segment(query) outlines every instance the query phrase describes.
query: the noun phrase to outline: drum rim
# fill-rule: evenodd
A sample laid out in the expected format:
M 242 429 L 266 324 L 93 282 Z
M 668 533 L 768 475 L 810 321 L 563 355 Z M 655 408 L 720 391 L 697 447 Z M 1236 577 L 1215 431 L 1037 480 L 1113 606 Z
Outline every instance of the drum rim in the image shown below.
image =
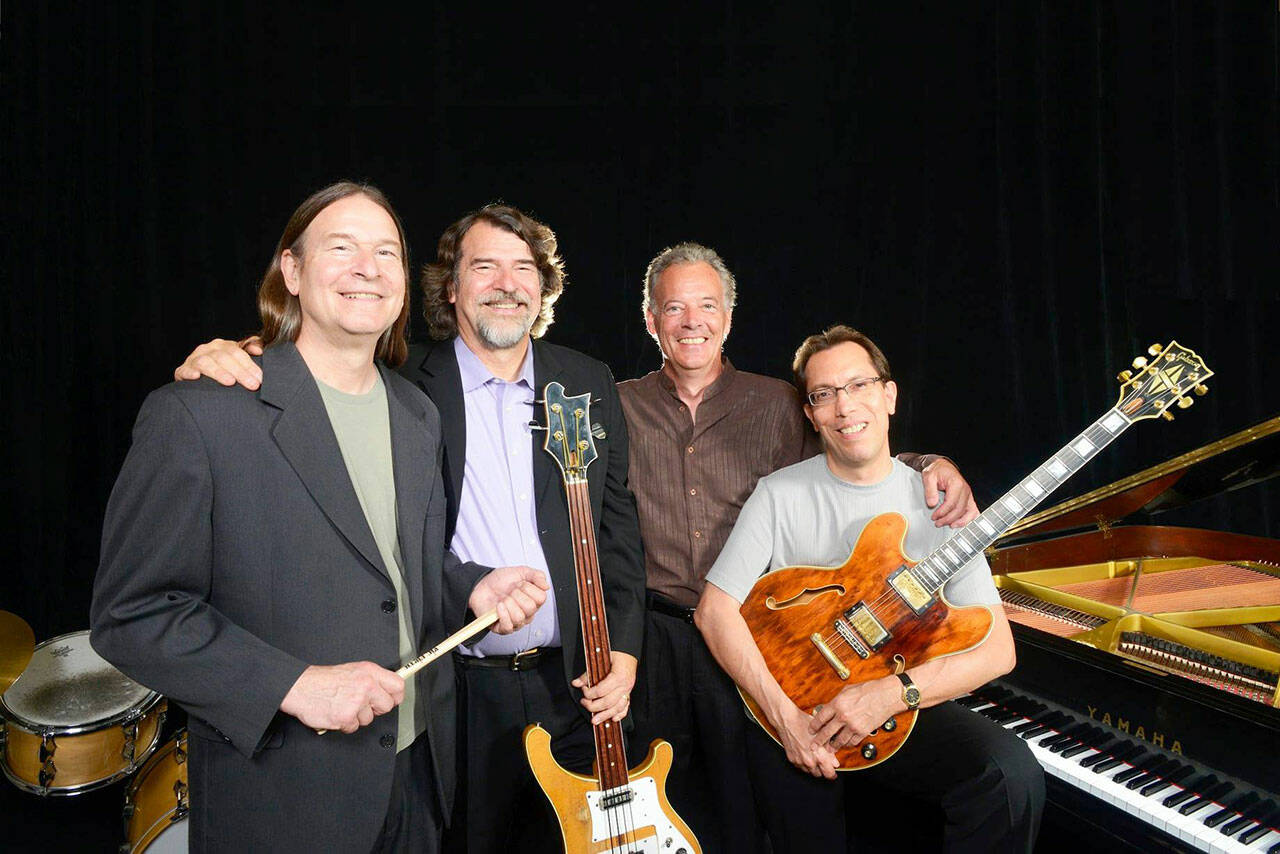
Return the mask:
M 0 762 L 0 769 L 8 780 L 21 790 L 44 797 L 72 797 L 110 785 L 123 779 L 137 771 L 147 760 L 159 744 L 166 714 L 161 711 L 155 731 L 150 742 L 140 754 L 141 762 L 136 759 L 133 764 L 129 765 L 109 777 L 96 781 L 68 786 L 56 786 L 42 787 L 20 777 L 13 773 L 7 760 L 7 736 L 4 741 L 5 759 Z
M 95 720 L 71 727 L 37 723 L 12 710 L 0 692 L 0 717 L 4 722 L 33 735 L 43 736 L 50 735 L 78 735 L 128 723 L 149 713 L 163 696 L 120 671 L 127 678 L 148 691 L 139 703 L 109 717 Z M 35 646 L 35 652 L 48 645 L 70 637 L 83 635 L 89 636 L 92 631 L 87 629 L 65 633 L 45 640 Z M 114 664 L 106 662 L 114 668 Z
M 135 807 L 135 799 L 142 785 L 145 773 L 181 745 L 185 750 L 188 742 L 188 728 L 182 727 L 176 731 L 152 752 L 126 787 L 124 805 L 125 818 L 124 823 L 125 839 L 129 840 L 130 822 L 130 808 Z M 189 811 L 178 817 L 178 806 L 174 805 L 166 810 L 138 835 L 137 842 L 127 842 L 129 854 L 143 850 L 143 840 L 148 848 L 164 831 L 155 829 L 163 823 L 171 826 L 188 819 Z

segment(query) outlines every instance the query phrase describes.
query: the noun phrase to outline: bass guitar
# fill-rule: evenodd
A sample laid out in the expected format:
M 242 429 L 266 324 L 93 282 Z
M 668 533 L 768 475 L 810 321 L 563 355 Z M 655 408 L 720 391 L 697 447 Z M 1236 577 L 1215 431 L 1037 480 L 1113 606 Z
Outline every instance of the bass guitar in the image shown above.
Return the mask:
M 945 599 L 943 585 L 1134 422 L 1162 416 L 1172 421 L 1171 406 L 1185 408 L 1193 403 L 1189 393 L 1206 394 L 1205 381 L 1213 374 L 1197 354 L 1173 342 L 1166 346 L 1152 345 L 1148 355 L 1134 360 L 1134 370 L 1120 373 L 1120 397 L 1112 408 L 977 517 L 918 563 L 901 552 L 908 522 L 898 513 L 876 515 L 863 529 L 848 560 L 838 568 L 790 567 L 767 573 L 756 582 L 740 610 L 770 671 L 786 695 L 807 712 L 830 700 L 846 686 L 884 677 L 941 657 L 969 651 L 983 642 L 991 630 L 993 614 L 986 606 L 952 607 Z M 918 713 L 911 709 L 888 719 L 859 744 L 838 751 L 839 770 L 861 770 L 887 760 L 904 744 L 914 725 Z M 777 741 L 778 735 L 755 700 L 739 689 L 752 716 Z
M 554 807 L 568 854 L 659 854 L 700 854 L 701 850 L 690 829 L 673 810 L 664 792 L 674 753 L 669 743 L 654 739 L 646 758 L 628 771 L 621 724 L 610 720 L 594 726 L 595 775 L 576 774 L 560 767 L 551 754 L 549 733 L 537 723 L 526 727 L 523 737 L 526 753 L 535 778 Z M 543 446 L 560 467 L 568 502 L 575 561 L 576 579 L 588 680 L 593 686 L 606 677 L 611 670 L 611 651 L 603 598 L 586 470 L 598 455 L 590 429 L 589 408 L 590 395 L 566 396 L 562 385 L 553 381 L 544 390 L 547 437 Z

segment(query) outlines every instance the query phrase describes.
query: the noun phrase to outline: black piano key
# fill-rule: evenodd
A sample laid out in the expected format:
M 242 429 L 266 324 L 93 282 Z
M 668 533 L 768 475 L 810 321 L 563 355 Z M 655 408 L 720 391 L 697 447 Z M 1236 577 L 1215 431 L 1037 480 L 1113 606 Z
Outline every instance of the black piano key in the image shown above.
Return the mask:
M 1015 719 L 1023 717 L 1021 713 L 1017 711 L 1005 709 L 1000 715 L 991 716 L 991 720 L 998 725 L 1002 725 Z
M 1084 758 L 1079 763 L 1082 768 L 1091 768 L 1104 761 L 1108 760 L 1114 753 L 1132 749 L 1131 743 L 1114 738 L 1109 741 L 1099 748 L 1100 752 Z
M 1067 749 L 1077 746 L 1087 746 L 1091 740 L 1096 740 L 1096 727 L 1086 722 L 1079 727 L 1073 730 L 1066 739 L 1060 740 L 1050 745 L 1050 752 L 1061 753 Z
M 1072 726 L 1065 727 L 1059 732 L 1045 736 L 1039 740 L 1039 746 L 1049 749 L 1056 744 L 1061 743 L 1068 743 L 1074 740 L 1075 735 L 1084 731 L 1088 725 L 1084 723 L 1078 723 Z
M 1234 786 L 1224 780 L 1194 799 L 1183 804 L 1179 809 L 1180 814 L 1188 816 L 1207 806 L 1212 803 L 1218 798 L 1223 797 L 1234 790 Z
M 1153 796 L 1188 776 L 1194 769 L 1189 765 L 1182 765 L 1162 774 L 1159 778 L 1148 783 L 1140 789 L 1140 795 L 1148 797 Z
M 1247 792 L 1228 805 L 1210 814 L 1203 822 L 1207 827 L 1214 828 L 1221 824 L 1226 820 L 1241 812 L 1258 800 L 1258 794 L 1251 792 Z
M 1280 807 L 1269 801 L 1270 807 L 1270 812 L 1260 818 L 1255 826 L 1244 831 L 1237 839 L 1242 843 L 1248 845 L 1260 838 L 1270 830 L 1273 823 L 1280 819 Z
M 1230 819 L 1223 824 L 1220 830 L 1224 835 L 1232 836 L 1251 826 L 1261 818 L 1268 817 L 1271 810 L 1268 801 L 1260 800 L 1256 796 L 1253 804 L 1237 810 L 1241 814 L 1237 817 Z
M 1029 740 L 1044 733 L 1049 730 L 1071 720 L 1067 715 L 1059 712 L 1055 712 L 1035 726 L 1023 731 L 1018 735 L 1025 740 Z
M 1267 850 L 1267 854 L 1280 854 L 1280 842 L 1277 842 L 1269 847 Z
M 1193 797 L 1197 797 L 1208 788 L 1218 784 L 1218 778 L 1212 774 L 1205 774 L 1190 783 L 1181 791 L 1165 798 L 1163 805 L 1169 808 L 1173 808 Z
M 1095 773 L 1103 773 L 1116 767 L 1131 757 L 1135 757 L 1141 752 L 1141 748 L 1137 744 L 1129 743 L 1118 750 L 1110 751 L 1110 756 L 1097 764 L 1093 765 L 1091 770 Z
M 1163 774 L 1176 768 L 1178 764 L 1176 760 L 1168 759 L 1154 763 L 1146 768 L 1145 772 L 1129 780 L 1125 785 L 1131 790 L 1137 790 L 1160 778 Z
M 956 698 L 955 702 L 966 708 L 973 709 L 978 706 L 988 704 L 990 701 L 976 694 L 969 694 L 962 697 Z
M 1018 735 L 1043 723 L 1060 714 L 1054 711 L 1047 711 L 1043 713 L 1033 717 L 1027 722 L 1011 729 L 1011 732 Z
M 1133 759 L 1125 760 L 1131 767 L 1119 771 L 1113 776 L 1113 780 L 1117 783 L 1124 783 L 1136 776 L 1143 774 L 1144 770 L 1143 766 L 1154 758 L 1155 754 L 1148 752 L 1144 752 Z

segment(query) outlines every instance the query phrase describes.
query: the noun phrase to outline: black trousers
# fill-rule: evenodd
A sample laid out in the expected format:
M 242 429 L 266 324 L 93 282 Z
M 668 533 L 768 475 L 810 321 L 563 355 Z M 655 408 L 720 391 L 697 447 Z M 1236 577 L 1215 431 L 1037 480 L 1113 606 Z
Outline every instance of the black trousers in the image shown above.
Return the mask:
M 437 854 L 441 851 L 441 836 L 443 824 L 435 789 L 427 738 L 424 733 L 408 748 L 399 752 L 397 756 L 387 814 L 379 837 L 372 850 L 376 854 L 410 851 Z
M 689 824 L 704 851 L 749 854 L 762 850 L 763 834 L 755 813 L 745 754 L 745 730 L 749 724 L 742 701 L 729 677 L 722 671 L 707 648 L 697 628 L 682 619 L 650 610 L 647 614 L 644 646 L 633 696 L 635 728 L 632 740 L 634 754 L 644 754 L 652 740 L 659 737 L 671 743 L 675 754 L 667 788 L 668 798 L 676 812 Z
M 862 850 L 861 837 L 896 838 L 901 851 L 902 839 L 917 836 L 916 823 L 941 820 L 942 849 L 951 852 L 1031 852 L 1039 829 L 1045 795 L 1043 770 L 1024 741 L 985 718 L 949 702 L 922 711 L 908 740 L 892 758 L 868 770 L 840 773 L 837 782 L 812 777 L 789 764 L 782 748 L 761 730 L 748 733 L 747 747 L 753 782 L 760 791 L 768 791 L 770 779 L 776 783 L 770 797 L 756 800 L 775 852 Z M 924 805 L 933 809 L 903 808 L 899 794 L 908 795 L 907 804 Z
M 553 810 L 531 773 L 521 736 L 526 724 L 539 723 L 552 734 L 552 756 L 565 769 L 589 774 L 594 757 L 594 743 L 588 715 L 571 694 L 565 679 L 561 650 L 547 648 L 535 669 L 520 672 L 477 666 L 459 655 L 462 665 L 457 668 L 460 694 L 458 805 L 446 848 L 476 854 L 512 851 L 562 853 L 563 842 Z

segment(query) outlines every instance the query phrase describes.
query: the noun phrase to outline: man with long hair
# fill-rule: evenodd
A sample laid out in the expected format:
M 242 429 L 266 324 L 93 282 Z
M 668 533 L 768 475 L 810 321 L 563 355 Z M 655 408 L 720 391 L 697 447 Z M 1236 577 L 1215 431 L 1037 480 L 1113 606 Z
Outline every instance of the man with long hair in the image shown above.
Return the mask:
M 190 841 L 193 851 L 437 851 L 454 792 L 455 683 L 449 659 L 404 680 L 393 670 L 463 623 L 466 613 L 499 612 L 495 631 L 510 633 L 528 622 L 546 596 L 543 573 L 526 566 L 489 567 L 455 559 L 446 549 L 441 425 L 435 406 L 393 370 L 406 358 L 407 264 L 402 225 L 380 190 L 344 181 L 320 190 L 297 207 L 280 240 L 258 293 L 264 351 L 254 364 L 263 379 L 255 391 L 204 382 L 171 384 L 149 395 L 138 417 L 133 442 L 109 502 L 91 616 L 93 646 L 128 675 L 181 704 L 189 714 Z
M 423 278 L 424 313 L 433 343 L 413 350 L 401 372 L 429 395 L 441 412 L 444 434 L 443 467 L 447 502 L 446 535 L 459 559 L 483 563 L 515 561 L 548 571 L 553 582 L 545 604 L 525 629 L 509 636 L 484 638 L 457 656 L 465 710 L 460 755 L 463 842 L 468 852 L 562 850 L 553 818 L 524 757 L 520 736 L 526 724 L 540 722 L 550 732 L 555 757 L 570 770 L 589 771 L 594 754 L 592 723 L 623 722 L 628 714 L 643 630 L 644 567 L 634 500 L 627 486 L 628 433 L 612 375 L 604 363 L 539 339 L 552 322 L 552 308 L 564 285 L 564 269 L 553 230 L 511 205 L 490 205 L 466 215 L 445 230 Z M 610 675 L 593 686 L 586 679 L 568 511 L 553 460 L 540 449 L 541 439 L 531 433 L 535 398 L 555 379 L 571 394 L 590 393 L 592 426 L 598 457 L 587 471 L 605 607 L 613 652 Z M 175 374 L 179 378 L 208 374 L 222 381 L 256 383 L 256 371 L 233 342 L 215 341 L 198 348 Z

